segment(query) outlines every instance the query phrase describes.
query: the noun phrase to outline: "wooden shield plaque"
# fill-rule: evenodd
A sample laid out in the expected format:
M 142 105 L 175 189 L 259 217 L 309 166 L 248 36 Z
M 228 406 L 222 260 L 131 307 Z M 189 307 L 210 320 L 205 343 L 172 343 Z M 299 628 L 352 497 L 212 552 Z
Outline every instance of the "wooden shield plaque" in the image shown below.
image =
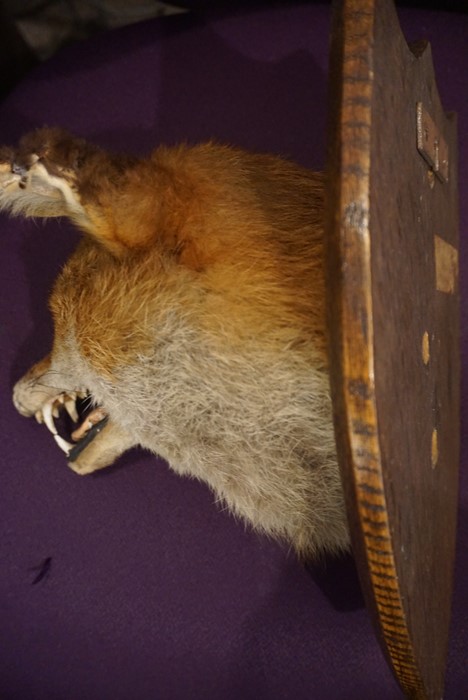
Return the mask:
M 330 194 L 328 217 L 328 278 L 332 389 L 337 442 L 354 549 L 364 593 L 385 654 L 396 677 L 407 697 L 441 700 L 449 626 L 456 524 L 459 440 L 458 257 L 456 119 L 443 111 L 435 83 L 430 47 L 423 43 L 408 48 L 391 0 L 345 0 L 335 5 L 332 35 L 329 156 Z

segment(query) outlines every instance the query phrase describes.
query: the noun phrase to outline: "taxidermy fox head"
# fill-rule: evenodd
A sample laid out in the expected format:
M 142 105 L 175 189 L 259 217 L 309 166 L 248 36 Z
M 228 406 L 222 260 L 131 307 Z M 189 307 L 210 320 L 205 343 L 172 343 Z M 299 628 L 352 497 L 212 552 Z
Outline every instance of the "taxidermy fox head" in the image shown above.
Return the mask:
M 19 412 L 45 423 L 66 455 L 69 466 L 80 475 L 110 465 L 126 450 L 138 444 L 165 458 L 174 471 L 203 480 L 232 511 L 262 531 L 285 540 L 303 555 L 348 547 L 348 536 L 333 433 L 325 335 L 323 251 L 323 178 L 276 156 L 253 154 L 213 143 L 158 148 L 146 158 L 110 154 L 59 129 L 41 129 L 24 137 L 17 148 L 0 148 L 0 208 L 16 215 L 39 217 L 68 216 L 85 234 L 56 281 L 49 303 L 54 321 L 54 341 L 50 354 L 33 366 L 14 388 L 13 400 Z

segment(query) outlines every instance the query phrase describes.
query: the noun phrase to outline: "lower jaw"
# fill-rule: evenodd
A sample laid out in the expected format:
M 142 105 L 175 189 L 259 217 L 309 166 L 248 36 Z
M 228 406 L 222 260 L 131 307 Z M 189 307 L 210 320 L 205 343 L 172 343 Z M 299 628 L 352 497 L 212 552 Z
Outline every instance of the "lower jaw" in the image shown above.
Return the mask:
M 89 445 L 105 426 L 108 423 L 109 417 L 107 414 L 106 416 L 92 426 L 78 442 L 72 448 L 68 453 L 68 462 L 74 462 L 88 445 Z

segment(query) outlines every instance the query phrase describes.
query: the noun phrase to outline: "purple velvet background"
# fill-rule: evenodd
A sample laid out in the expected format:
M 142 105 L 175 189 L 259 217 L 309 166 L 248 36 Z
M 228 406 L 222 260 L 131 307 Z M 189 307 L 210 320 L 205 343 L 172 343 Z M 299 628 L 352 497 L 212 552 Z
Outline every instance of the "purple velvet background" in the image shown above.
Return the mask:
M 5 700 L 236 700 L 254 698 L 258 700 L 390 700 L 402 697 L 381 655 L 365 611 L 350 558 L 306 570 L 283 547 L 248 530 L 213 505 L 213 497 L 204 485 L 173 475 L 164 464 L 138 450 L 126 455 L 116 467 L 83 479 L 70 472 L 47 431 L 15 413 L 10 397 L 12 384 L 28 366 L 48 350 L 52 333 L 45 300 L 51 284 L 77 237 L 64 222 L 11 221 L 2 216 L 0 267 L 0 427 L 2 435 L 0 509 L 0 699 Z M 312 167 L 324 167 L 329 6 L 299 4 L 287 8 L 241 11 L 236 15 L 205 20 L 180 16 L 133 26 L 69 48 L 30 75 L 0 107 L 0 142 L 14 142 L 24 132 L 40 124 L 59 124 L 109 147 L 141 153 L 158 143 L 215 138 L 256 149 L 280 152 Z M 466 70 L 468 25 L 466 16 L 406 10 L 399 14 L 408 39 L 431 39 L 440 93 L 445 107 L 459 112 L 462 300 L 462 363 L 468 365 L 468 338 L 466 334 L 468 248 L 466 240 L 468 159 Z M 467 412 L 463 409 L 460 519 L 453 619 L 445 699 L 468 698 L 468 552 Z M 37 566 L 48 557 L 52 558 L 50 574 L 34 586 Z M 467 375 L 463 372 L 462 402 L 468 394 Z

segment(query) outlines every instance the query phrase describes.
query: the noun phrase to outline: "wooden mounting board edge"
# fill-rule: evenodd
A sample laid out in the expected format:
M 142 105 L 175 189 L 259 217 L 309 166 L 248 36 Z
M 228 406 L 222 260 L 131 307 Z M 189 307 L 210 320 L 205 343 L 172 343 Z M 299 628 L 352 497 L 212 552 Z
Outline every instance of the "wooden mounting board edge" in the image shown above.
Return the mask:
M 386 657 L 405 694 L 411 698 L 438 700 L 442 694 L 443 674 L 429 687 L 421 672 L 421 664 L 415 653 L 415 644 L 404 601 L 405 596 L 395 555 L 394 533 L 390 523 L 380 439 L 379 417 L 375 377 L 373 296 L 370 219 L 371 173 L 371 142 L 373 95 L 373 75 L 372 56 L 375 14 L 383 5 L 390 6 L 388 0 L 369 0 L 346 0 L 335 5 L 331 55 L 332 86 L 330 104 L 331 125 L 329 143 L 330 181 L 330 197 L 328 217 L 328 246 L 329 316 L 332 388 L 337 440 L 355 555 L 366 600 Z M 457 251 L 452 246 L 436 236 L 435 251 L 437 271 L 437 290 L 453 293 L 457 276 Z M 428 359 L 429 339 L 425 333 L 420 354 Z M 437 434 L 436 429 L 432 433 L 432 461 L 438 451 Z

